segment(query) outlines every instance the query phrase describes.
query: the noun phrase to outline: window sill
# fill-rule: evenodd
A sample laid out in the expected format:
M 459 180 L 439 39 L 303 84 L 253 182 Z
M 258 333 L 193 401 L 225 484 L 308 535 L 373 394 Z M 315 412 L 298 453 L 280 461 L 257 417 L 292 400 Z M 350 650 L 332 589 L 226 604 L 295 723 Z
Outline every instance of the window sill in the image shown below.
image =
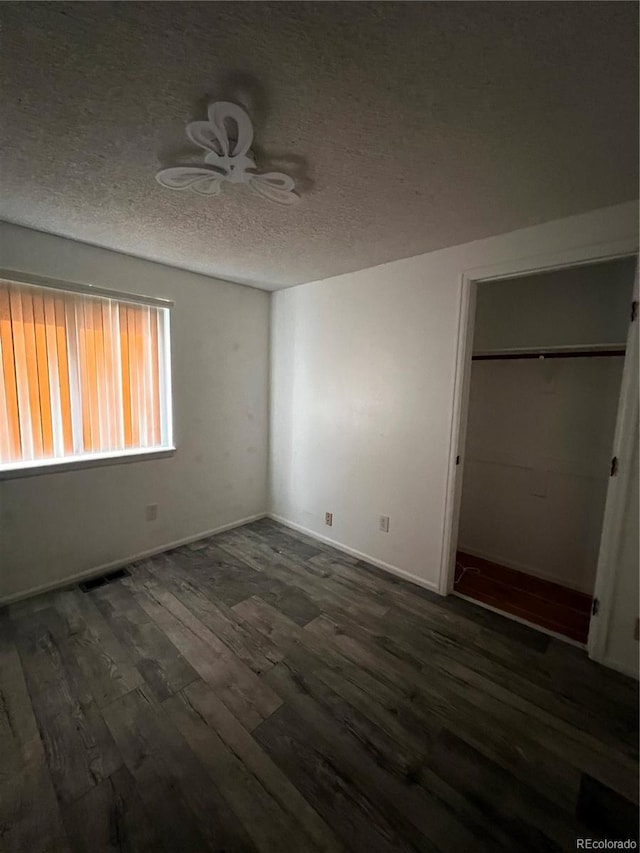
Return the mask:
M 72 471 L 88 468 L 100 467 L 135 462 L 155 460 L 175 456 L 176 447 L 165 447 L 167 448 L 139 449 L 115 453 L 93 454 L 71 457 L 64 459 L 48 460 L 26 463 L 19 463 L 10 466 L 0 467 L 0 481 Z

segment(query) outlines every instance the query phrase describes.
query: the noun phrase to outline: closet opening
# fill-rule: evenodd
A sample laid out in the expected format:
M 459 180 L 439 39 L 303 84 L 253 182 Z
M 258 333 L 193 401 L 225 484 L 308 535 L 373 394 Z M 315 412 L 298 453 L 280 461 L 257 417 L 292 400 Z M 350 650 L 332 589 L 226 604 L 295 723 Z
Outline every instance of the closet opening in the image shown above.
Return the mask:
M 613 453 L 633 300 L 636 257 L 623 258 L 476 283 L 470 306 L 473 335 L 465 428 L 461 431 L 462 467 L 453 593 L 581 645 L 586 645 L 592 613 L 599 605 L 594 593 L 610 476 L 616 476 L 617 460 Z

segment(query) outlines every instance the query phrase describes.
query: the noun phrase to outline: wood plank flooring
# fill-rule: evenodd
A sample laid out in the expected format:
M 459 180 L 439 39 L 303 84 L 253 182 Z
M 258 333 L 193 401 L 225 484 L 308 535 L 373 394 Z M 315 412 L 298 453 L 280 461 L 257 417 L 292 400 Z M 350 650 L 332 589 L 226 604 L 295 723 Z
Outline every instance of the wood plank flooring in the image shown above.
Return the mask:
M 266 519 L 132 565 L 130 577 L 84 592 L 76 587 L 40 596 L 0 610 L 0 849 L 5 853 L 51 851 L 157 851 L 195 853 L 207 851 L 368 851 L 558 851 L 576 849 L 576 837 L 638 838 L 638 684 L 591 662 L 580 650 L 454 597 L 440 598 Z
M 592 596 L 499 564 L 458 551 L 456 558 L 456 574 L 454 588 L 457 592 L 552 631 L 584 644 L 587 642 L 591 616 Z

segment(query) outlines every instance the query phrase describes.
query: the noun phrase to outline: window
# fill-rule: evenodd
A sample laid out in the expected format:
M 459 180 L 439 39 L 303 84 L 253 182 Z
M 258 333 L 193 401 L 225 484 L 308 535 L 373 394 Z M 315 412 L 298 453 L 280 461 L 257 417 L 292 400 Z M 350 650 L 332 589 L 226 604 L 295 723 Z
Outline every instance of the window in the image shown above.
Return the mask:
M 168 303 L 94 290 L 89 292 L 29 283 L 0 279 L 0 472 L 61 463 L 141 454 L 171 448 L 172 441 Z

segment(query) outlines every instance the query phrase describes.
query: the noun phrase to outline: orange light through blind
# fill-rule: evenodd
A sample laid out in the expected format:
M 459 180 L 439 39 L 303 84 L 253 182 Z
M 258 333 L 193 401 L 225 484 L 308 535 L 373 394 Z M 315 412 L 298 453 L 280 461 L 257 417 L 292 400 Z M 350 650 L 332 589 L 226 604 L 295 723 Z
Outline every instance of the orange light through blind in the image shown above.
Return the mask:
M 170 444 L 166 371 L 166 308 L 0 280 L 0 465 L 94 454 L 165 447 Z

